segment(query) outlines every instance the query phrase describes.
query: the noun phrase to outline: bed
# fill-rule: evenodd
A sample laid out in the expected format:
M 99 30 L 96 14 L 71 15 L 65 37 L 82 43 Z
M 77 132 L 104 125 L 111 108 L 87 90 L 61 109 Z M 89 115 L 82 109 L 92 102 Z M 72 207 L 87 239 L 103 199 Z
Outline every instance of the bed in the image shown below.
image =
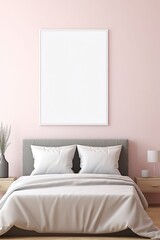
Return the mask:
M 31 235 L 83 235 L 106 235 L 110 234 L 115 235 L 131 235 L 136 234 L 140 236 L 155 239 L 160 239 L 160 231 L 153 223 L 146 213 L 147 204 L 146 200 L 136 184 L 128 176 L 128 140 L 124 139 L 25 139 L 23 142 L 23 176 L 13 183 L 5 195 L 0 202 L 0 236 Z M 60 155 L 66 159 L 73 154 L 73 166 L 69 165 L 68 159 L 65 163 L 70 172 L 61 171 L 61 165 L 54 165 L 54 169 L 59 169 L 52 175 L 51 163 L 46 169 L 44 175 L 40 165 L 36 161 L 37 156 L 41 158 L 42 154 L 54 154 L 53 150 L 61 149 L 69 155 Z M 107 173 L 105 173 L 105 159 L 101 159 L 104 150 L 113 160 L 113 157 L 118 158 L 118 165 L 115 165 L 114 173 L 109 167 L 111 163 L 107 162 L 108 166 Z M 87 166 L 89 159 L 93 159 L 92 163 Z M 49 161 L 49 156 L 45 162 Z M 99 162 L 104 163 L 99 166 Z

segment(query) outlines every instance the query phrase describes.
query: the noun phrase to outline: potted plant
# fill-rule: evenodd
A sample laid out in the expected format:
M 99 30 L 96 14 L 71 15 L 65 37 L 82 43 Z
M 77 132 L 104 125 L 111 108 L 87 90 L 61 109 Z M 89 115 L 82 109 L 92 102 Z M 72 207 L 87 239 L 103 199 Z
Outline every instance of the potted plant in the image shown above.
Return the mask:
M 8 126 L 3 124 L 4 123 L 1 123 L 0 128 L 0 177 L 4 178 L 7 177 L 8 177 L 8 163 L 5 158 L 5 152 L 10 143 L 8 142 L 11 130 L 11 127 Z

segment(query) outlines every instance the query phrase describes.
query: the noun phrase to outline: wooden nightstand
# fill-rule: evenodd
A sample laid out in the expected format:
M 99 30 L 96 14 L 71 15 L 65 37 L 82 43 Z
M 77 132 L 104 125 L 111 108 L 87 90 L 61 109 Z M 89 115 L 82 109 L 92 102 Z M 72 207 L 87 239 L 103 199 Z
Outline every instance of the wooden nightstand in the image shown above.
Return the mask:
M 140 177 L 136 177 L 136 182 L 139 187 L 143 193 L 160 193 L 160 177 L 146 177 L 148 178 Z
M 10 177 L 6 178 L 0 178 L 0 194 L 1 196 L 6 192 L 9 187 L 13 182 L 15 179 L 16 181 L 16 177 Z

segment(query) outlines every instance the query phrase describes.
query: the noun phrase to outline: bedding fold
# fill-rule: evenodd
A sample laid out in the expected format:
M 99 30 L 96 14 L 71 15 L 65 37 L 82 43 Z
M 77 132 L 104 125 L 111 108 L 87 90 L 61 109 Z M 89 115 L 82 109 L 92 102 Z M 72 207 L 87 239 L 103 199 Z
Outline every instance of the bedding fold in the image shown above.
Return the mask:
M 129 228 L 138 235 L 155 239 L 160 239 L 160 230 L 155 226 L 145 211 L 148 205 L 146 199 L 132 179 L 126 176 L 101 174 L 57 174 L 53 175 L 47 175 L 25 176 L 21 177 L 10 186 L 7 192 L 0 201 L 0 235 L 2 235 L 6 232 L 13 226 L 28 230 L 49 233 L 77 233 L 96 234 L 116 232 Z

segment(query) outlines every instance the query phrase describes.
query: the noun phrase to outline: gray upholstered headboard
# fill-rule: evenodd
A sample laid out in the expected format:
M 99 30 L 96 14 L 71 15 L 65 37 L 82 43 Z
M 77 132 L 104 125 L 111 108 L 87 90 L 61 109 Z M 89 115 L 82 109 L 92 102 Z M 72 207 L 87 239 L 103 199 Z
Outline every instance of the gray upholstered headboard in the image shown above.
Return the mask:
M 119 169 L 122 175 L 128 175 L 128 140 L 126 139 L 26 139 L 24 140 L 23 141 L 23 175 L 30 175 L 33 169 L 33 162 L 34 162 L 31 151 L 31 145 L 44 146 L 61 146 L 75 144 L 80 144 L 82 145 L 102 147 L 108 146 L 123 145 L 122 150 L 120 156 L 119 165 Z M 80 168 L 80 162 L 77 150 L 76 151 L 73 161 L 73 169 L 75 173 L 79 172 Z

